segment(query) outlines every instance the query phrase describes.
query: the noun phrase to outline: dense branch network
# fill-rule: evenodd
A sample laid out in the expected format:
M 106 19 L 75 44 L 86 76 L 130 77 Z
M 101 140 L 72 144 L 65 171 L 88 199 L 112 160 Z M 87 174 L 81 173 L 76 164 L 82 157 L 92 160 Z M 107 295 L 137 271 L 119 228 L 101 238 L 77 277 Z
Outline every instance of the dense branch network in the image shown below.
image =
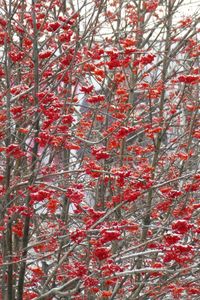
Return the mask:
M 199 159 L 199 85 L 200 81 L 199 66 L 200 45 L 199 40 L 199 13 L 192 4 L 187 14 L 184 6 L 189 5 L 187 0 L 130 0 L 88 0 L 78 1 L 52 0 L 48 1 L 2 0 L 0 4 L 0 155 L 0 275 L 1 289 L 0 296 L 1 300 L 60 299 L 92 300 L 101 299 L 144 299 L 198 299 L 200 294 L 199 283 L 199 192 L 200 182 Z

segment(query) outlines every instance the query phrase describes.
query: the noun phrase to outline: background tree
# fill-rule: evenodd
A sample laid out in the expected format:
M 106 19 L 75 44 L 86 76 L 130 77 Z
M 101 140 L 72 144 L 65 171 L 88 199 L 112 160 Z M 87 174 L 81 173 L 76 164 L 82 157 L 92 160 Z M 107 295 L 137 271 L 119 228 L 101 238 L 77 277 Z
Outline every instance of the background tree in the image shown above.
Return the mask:
M 199 194 L 200 179 L 199 166 L 199 56 L 200 52 L 199 37 L 199 14 L 194 10 L 184 16 L 183 10 L 188 4 L 187 0 L 141 1 L 112 0 L 90 1 L 36 0 L 31 2 L 23 0 L 2 0 L 0 11 L 0 83 L 1 87 L 0 134 L 0 171 L 1 215 L 0 219 L 1 267 L 1 296 L 3 300 L 56 299 L 198 299 L 200 293 L 199 284 Z

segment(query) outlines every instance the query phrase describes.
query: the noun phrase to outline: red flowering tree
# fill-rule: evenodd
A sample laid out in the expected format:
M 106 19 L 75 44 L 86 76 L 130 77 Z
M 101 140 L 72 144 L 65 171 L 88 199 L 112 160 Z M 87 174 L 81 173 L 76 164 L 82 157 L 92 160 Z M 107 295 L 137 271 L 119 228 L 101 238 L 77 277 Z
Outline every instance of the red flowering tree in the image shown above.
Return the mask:
M 197 13 L 185 16 L 182 10 L 187 0 L 139 1 L 113 0 L 90 1 L 40 0 L 2 0 L 0 10 L 0 159 L 0 271 L 1 290 L 0 295 L 1 300 L 99 299 L 196 299 L 200 296 L 199 279 L 199 247 L 200 220 L 198 214 L 200 207 L 198 200 L 200 184 L 199 159 L 199 84 L 200 80 L 199 67 L 200 46 L 199 41 L 199 17 Z

